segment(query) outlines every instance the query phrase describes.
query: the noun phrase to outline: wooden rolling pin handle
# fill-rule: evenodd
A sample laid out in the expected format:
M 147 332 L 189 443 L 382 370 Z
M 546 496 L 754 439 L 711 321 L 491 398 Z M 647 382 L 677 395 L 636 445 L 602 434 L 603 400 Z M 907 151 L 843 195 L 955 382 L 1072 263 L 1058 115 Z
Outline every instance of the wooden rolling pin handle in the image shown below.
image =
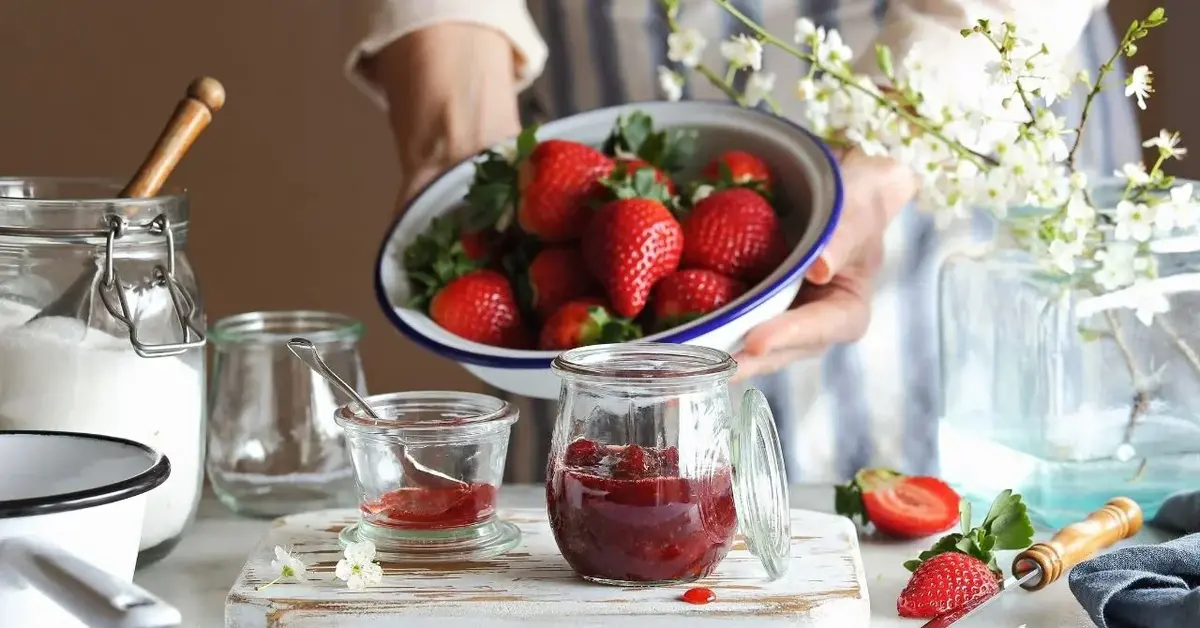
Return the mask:
M 1013 575 L 1022 576 L 1032 569 L 1034 565 L 1041 568 L 1042 576 L 1022 585 L 1026 589 L 1032 591 L 1038 590 L 1056 581 L 1074 566 L 1119 541 L 1133 536 L 1141 529 L 1143 521 L 1142 511 L 1136 502 L 1126 497 L 1115 497 L 1083 521 L 1072 524 L 1060 530 L 1047 542 L 1035 544 L 1018 554 L 1013 563 Z
M 143 198 L 156 195 L 193 142 L 212 120 L 213 114 L 221 109 L 225 101 L 225 91 L 221 83 L 212 78 L 201 77 L 194 80 L 189 86 L 186 96 L 182 99 L 148 155 L 134 176 L 121 192 L 120 197 Z

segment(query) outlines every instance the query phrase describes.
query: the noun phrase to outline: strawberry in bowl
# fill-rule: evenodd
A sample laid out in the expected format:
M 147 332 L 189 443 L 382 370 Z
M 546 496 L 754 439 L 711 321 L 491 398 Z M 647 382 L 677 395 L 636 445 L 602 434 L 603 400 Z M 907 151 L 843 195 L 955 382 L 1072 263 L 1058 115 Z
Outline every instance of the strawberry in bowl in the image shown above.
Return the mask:
M 843 194 L 836 162 L 826 147 L 806 131 L 781 118 L 716 102 L 650 102 L 591 111 L 524 131 L 507 150 L 489 150 L 448 170 L 412 199 L 383 242 L 376 266 L 376 293 L 383 311 L 402 334 L 431 352 L 456 361 L 485 382 L 517 395 L 557 399 L 559 383 L 549 370 L 550 361 L 563 350 L 587 344 L 644 340 L 697 344 L 735 353 L 748 329 L 785 311 L 796 297 L 805 271 L 831 236 L 840 214 Z

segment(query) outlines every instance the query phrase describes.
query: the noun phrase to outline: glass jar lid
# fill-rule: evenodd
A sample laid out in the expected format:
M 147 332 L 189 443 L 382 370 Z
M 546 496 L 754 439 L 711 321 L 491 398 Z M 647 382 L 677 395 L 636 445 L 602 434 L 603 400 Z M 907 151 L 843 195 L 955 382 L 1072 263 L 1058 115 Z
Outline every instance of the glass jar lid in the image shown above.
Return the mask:
M 750 389 L 743 394 L 740 410 L 733 419 L 730 454 L 734 478 L 734 496 L 738 522 L 749 551 L 758 558 L 772 581 L 782 578 L 787 572 L 790 562 L 791 523 L 789 494 L 782 450 L 772 411 L 764 395 L 756 389 Z

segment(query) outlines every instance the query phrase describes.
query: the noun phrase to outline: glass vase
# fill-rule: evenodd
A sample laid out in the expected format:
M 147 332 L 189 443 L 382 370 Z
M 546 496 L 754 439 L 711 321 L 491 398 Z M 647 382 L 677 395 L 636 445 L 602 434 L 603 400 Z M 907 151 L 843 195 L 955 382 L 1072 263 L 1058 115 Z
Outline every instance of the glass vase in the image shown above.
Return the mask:
M 1007 487 L 1023 495 L 1036 521 L 1055 528 L 1082 519 L 1113 496 L 1122 495 L 1138 501 L 1149 520 L 1167 496 L 1181 489 L 1195 489 L 1200 467 L 1200 321 L 1194 314 L 1200 303 L 1200 246 L 1195 236 L 1156 240 L 1152 248 L 1158 279 L 1154 280 L 1170 309 L 1153 314 L 1130 307 L 1131 288 L 1107 291 L 1078 283 L 1005 239 L 949 256 L 940 269 L 939 300 L 942 403 L 939 431 L 939 472 L 968 498 L 986 502 Z

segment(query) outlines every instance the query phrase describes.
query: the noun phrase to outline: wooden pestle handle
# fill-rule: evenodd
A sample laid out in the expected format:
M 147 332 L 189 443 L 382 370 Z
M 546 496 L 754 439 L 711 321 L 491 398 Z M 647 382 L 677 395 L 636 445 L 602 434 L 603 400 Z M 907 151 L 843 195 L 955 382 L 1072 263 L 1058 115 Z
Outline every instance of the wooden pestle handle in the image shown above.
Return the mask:
M 1041 589 L 1057 580 L 1074 566 L 1119 541 L 1133 536 L 1142 528 L 1143 514 L 1138 504 L 1127 497 L 1115 497 L 1082 521 L 1074 523 L 1060 530 L 1047 542 L 1034 544 L 1016 556 L 1013 563 L 1013 574 L 1019 577 L 1029 572 L 1035 565 L 1041 568 L 1042 576 L 1023 584 L 1023 588 L 1032 591 Z
M 186 96 L 181 100 L 154 146 L 134 176 L 118 196 L 125 198 L 144 198 L 156 195 L 193 142 L 212 120 L 212 115 L 221 109 L 225 101 L 225 89 L 215 78 L 201 77 L 196 79 L 189 85 Z

